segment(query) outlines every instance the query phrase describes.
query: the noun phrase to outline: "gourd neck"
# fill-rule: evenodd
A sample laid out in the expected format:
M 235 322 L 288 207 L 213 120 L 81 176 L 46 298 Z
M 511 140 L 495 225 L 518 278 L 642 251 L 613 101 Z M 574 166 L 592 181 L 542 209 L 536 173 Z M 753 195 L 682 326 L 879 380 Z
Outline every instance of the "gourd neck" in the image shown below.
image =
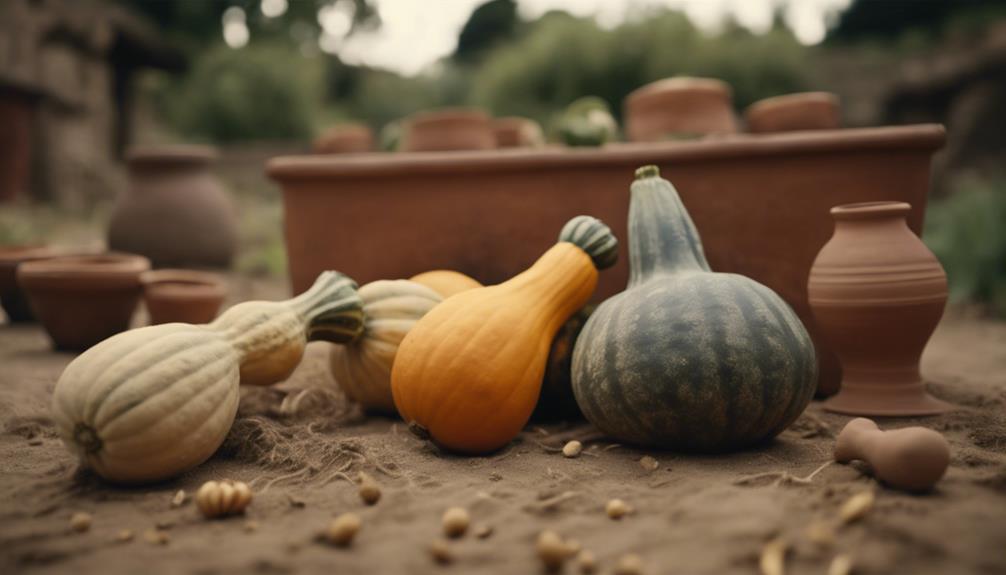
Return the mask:
M 557 331 L 567 318 L 585 305 L 593 293 L 598 279 L 598 271 L 592 263 L 589 255 L 580 248 L 569 242 L 559 242 L 543 254 L 531 267 L 500 286 L 532 293 L 531 301 L 536 302 L 543 318 L 547 318 L 548 330 Z
M 321 340 L 341 344 L 348 344 L 356 341 L 363 335 L 364 327 L 363 301 L 357 292 L 357 284 L 350 278 L 338 272 L 326 271 L 321 274 L 309 290 L 289 301 L 290 305 L 301 317 L 307 326 L 307 337 L 309 341 Z
M 636 178 L 631 187 L 629 223 L 630 288 L 644 282 L 655 275 L 695 271 L 711 271 L 704 254 L 699 234 L 678 194 L 669 181 L 660 178 L 657 166 L 645 166 L 636 170 Z

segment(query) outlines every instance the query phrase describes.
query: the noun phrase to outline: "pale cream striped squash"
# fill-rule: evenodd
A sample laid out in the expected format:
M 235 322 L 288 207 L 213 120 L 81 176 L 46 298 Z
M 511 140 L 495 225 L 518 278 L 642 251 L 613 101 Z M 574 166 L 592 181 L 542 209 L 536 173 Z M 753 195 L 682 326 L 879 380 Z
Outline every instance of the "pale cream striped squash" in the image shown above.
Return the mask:
M 352 341 L 363 331 L 362 303 L 352 279 L 335 272 L 323 272 L 310 290 L 286 302 L 246 302 L 233 306 L 211 324 L 199 325 L 176 323 L 146 327 L 118 334 L 87 350 L 67 366 L 56 385 L 52 402 L 53 418 L 66 445 L 81 458 L 82 462 L 106 479 L 127 484 L 166 480 L 200 464 L 216 452 L 233 423 L 239 400 L 238 384 L 267 385 L 286 379 L 298 364 L 308 340 Z

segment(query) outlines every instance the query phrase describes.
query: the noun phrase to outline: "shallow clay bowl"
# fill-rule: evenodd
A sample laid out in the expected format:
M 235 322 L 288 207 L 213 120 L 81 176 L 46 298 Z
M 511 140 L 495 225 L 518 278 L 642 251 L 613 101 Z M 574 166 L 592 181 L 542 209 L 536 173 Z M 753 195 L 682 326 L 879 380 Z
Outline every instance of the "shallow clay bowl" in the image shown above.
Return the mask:
M 495 149 L 497 144 L 490 116 L 482 110 L 473 108 L 452 108 L 416 113 L 405 121 L 405 136 L 403 150 L 412 152 L 425 151 L 450 151 Z
M 375 142 L 374 134 L 370 127 L 364 124 L 353 123 L 335 126 L 324 131 L 313 143 L 313 149 L 316 153 L 327 154 L 362 153 L 373 151 Z
M 27 294 L 33 311 L 46 329 L 56 349 L 82 351 L 107 338 L 128 328 L 141 294 L 140 274 L 150 268 L 150 262 L 145 257 L 119 252 L 109 252 L 105 254 L 65 256 L 26 262 L 17 267 L 17 279 Z
M 787 131 L 836 129 L 840 127 L 840 105 L 838 96 L 827 92 L 807 92 L 784 95 L 761 100 L 748 107 L 745 113 L 748 130 L 755 133 L 783 132 Z
M 627 137 L 631 141 L 657 141 L 701 136 L 711 134 L 730 134 L 738 131 L 732 105 L 732 92 L 730 86 L 721 81 L 705 78 L 675 77 L 650 83 L 630 93 L 624 101 Z
M 13 323 L 34 321 L 34 317 L 26 296 L 17 281 L 16 272 L 19 265 L 24 262 L 48 258 L 58 255 L 57 251 L 47 246 L 41 245 L 0 246 L 0 301 L 7 315 L 9 322 Z
M 216 274 L 187 270 L 171 269 L 143 272 L 141 279 L 144 289 L 144 301 L 149 314 L 151 324 L 178 322 L 197 324 L 209 323 L 215 318 L 226 296 L 227 290 L 223 279 Z
M 540 125 L 532 119 L 514 116 L 497 118 L 492 121 L 492 125 L 497 148 L 539 147 L 544 145 L 544 136 Z

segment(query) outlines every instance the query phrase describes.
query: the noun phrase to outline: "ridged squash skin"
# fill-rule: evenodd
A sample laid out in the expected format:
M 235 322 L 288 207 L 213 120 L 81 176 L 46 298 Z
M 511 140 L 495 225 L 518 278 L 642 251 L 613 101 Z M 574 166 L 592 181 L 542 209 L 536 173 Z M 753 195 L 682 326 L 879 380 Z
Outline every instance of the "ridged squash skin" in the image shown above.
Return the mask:
M 353 281 L 340 273 L 324 272 L 309 291 L 287 302 L 245 302 L 229 309 L 212 323 L 203 325 L 172 323 L 140 328 L 118 334 L 90 348 L 69 364 L 56 384 L 52 401 L 52 417 L 64 442 L 86 465 L 108 480 L 123 483 L 147 483 L 171 478 L 205 461 L 216 451 L 231 427 L 238 407 L 239 384 L 266 385 L 285 379 L 299 363 L 307 340 L 347 341 L 362 332 L 362 304 Z
M 629 222 L 630 279 L 627 289 L 600 304 L 586 324 L 577 341 L 573 356 L 573 390 L 583 414 L 605 433 L 621 441 L 670 449 L 706 452 L 732 451 L 759 443 L 776 436 L 799 416 L 814 394 L 816 383 L 816 359 L 809 335 L 794 312 L 772 290 L 744 276 L 711 272 L 706 261 L 699 236 L 675 189 L 651 166 L 640 169 L 632 186 Z
M 336 381 L 349 398 L 357 402 L 367 410 L 384 413 L 396 413 L 391 390 L 391 369 L 400 343 L 416 322 L 443 300 L 440 294 L 426 286 L 409 280 L 379 280 L 360 287 L 359 294 L 363 302 L 364 329 L 359 338 L 341 345 L 333 346 L 330 355 L 330 365 Z
M 537 402 L 551 342 L 564 322 L 587 302 L 595 288 L 599 269 L 612 265 L 617 254 L 617 242 L 606 225 L 593 218 L 581 216 L 570 221 L 560 234 L 560 240 L 527 270 L 502 284 L 465 291 L 450 297 L 427 313 L 401 342 L 392 371 L 392 390 L 396 408 L 411 428 L 429 436 L 442 447 L 465 453 L 487 453 L 506 445 L 524 426 Z
M 433 270 L 415 275 L 409 279 L 414 282 L 419 283 L 434 290 L 444 298 L 446 298 L 461 292 L 476 288 L 483 287 L 481 283 L 471 277 L 459 272 L 450 270 Z

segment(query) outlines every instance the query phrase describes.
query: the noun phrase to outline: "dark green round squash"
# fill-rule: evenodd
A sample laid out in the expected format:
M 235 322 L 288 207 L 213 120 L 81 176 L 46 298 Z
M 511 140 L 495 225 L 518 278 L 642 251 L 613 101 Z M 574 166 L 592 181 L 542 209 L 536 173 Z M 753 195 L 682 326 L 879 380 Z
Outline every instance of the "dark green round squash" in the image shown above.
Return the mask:
M 544 375 L 540 395 L 531 419 L 540 422 L 568 420 L 582 420 L 583 416 L 576 402 L 572 389 L 571 375 L 573 350 L 576 339 L 596 306 L 589 304 L 568 319 L 556 335 L 552 342 Z
M 706 261 L 699 236 L 676 191 L 652 165 L 638 169 L 632 188 L 629 221 L 630 280 L 627 290 L 605 301 L 594 311 L 577 340 L 573 353 L 572 382 L 575 397 L 584 415 L 602 431 L 621 441 L 670 449 L 705 452 L 734 451 L 775 437 L 798 417 L 815 393 L 817 371 L 813 345 L 805 328 L 790 307 L 770 289 L 744 276 L 712 272 Z

